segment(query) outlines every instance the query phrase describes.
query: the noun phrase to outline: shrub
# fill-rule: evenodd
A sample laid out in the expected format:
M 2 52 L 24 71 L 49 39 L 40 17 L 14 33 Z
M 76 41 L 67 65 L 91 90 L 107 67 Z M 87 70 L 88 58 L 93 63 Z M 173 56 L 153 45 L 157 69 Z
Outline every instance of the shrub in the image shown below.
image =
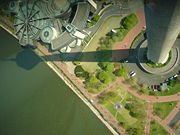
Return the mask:
M 130 126 L 127 130 L 127 132 L 131 135 L 139 135 L 140 134 L 140 130 L 136 128 L 132 128 Z
M 80 63 L 80 61 L 73 61 L 74 66 L 75 65 L 79 65 Z
M 95 15 L 92 19 L 93 21 L 98 22 L 99 18 L 100 20 L 100 15 Z
M 131 14 L 127 16 L 122 20 L 122 25 L 123 25 L 125 29 L 129 30 L 133 28 L 138 22 L 138 19 L 136 15 L 135 14 Z
M 169 85 L 172 87 L 174 87 L 176 83 L 176 81 L 175 80 L 171 80 Z
M 100 17 L 99 15 L 95 15 L 91 20 L 91 22 L 87 23 L 87 27 L 90 27 L 94 25 L 99 21 Z
M 111 78 L 109 77 L 108 72 L 104 71 L 100 71 L 98 75 L 98 79 L 102 82 L 106 84 L 110 83 L 111 82 Z
M 120 69 L 119 71 L 118 69 L 117 75 L 119 76 L 126 77 L 127 73 L 128 72 L 124 69 Z

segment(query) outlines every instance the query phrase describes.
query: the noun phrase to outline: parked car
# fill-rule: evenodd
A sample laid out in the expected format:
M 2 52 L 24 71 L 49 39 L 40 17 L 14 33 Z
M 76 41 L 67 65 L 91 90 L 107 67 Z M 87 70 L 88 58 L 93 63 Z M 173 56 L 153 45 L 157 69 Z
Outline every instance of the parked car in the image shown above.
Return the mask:
M 132 77 L 136 75 L 136 72 L 135 71 L 131 71 L 129 74 L 131 78 Z
M 151 90 L 154 91 L 160 91 L 160 85 L 151 85 Z
M 128 60 L 123 61 L 126 63 L 128 63 Z

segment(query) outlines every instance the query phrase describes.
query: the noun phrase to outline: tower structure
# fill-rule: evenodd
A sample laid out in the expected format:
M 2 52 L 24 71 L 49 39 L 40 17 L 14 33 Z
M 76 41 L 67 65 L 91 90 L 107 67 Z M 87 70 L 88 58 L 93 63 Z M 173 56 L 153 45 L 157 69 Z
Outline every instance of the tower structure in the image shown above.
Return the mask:
M 170 51 L 173 46 L 176 39 L 180 31 L 180 0 L 146 0 L 145 3 L 145 13 L 147 29 L 147 34 L 148 48 L 147 55 L 148 59 L 155 63 L 165 63 L 168 58 L 169 54 Z

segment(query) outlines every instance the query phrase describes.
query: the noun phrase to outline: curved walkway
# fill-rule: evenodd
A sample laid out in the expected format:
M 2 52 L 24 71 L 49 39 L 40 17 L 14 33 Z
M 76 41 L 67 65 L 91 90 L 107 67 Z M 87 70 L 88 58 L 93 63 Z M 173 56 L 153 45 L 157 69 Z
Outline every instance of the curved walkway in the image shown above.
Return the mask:
M 135 11 L 143 8 L 143 2 L 142 4 L 141 0 L 134 0 L 127 3 L 124 3 L 120 5 L 114 5 L 110 6 L 106 9 L 103 12 L 98 22 L 93 26 L 84 30 L 88 31 L 91 31 L 91 36 L 95 34 L 103 22 L 109 17 L 119 15 L 129 14 Z
M 124 53 L 121 53 L 114 51 L 112 55 L 113 55 L 112 58 L 113 56 L 113 61 L 119 61 L 121 59 L 127 58 L 129 55 L 129 50 L 136 36 L 141 32 L 143 28 L 146 24 L 145 20 L 144 9 L 141 9 L 135 12 L 135 13 L 139 21 L 138 22 L 136 26 L 130 30 L 123 40 L 124 41 L 118 42 L 114 45 L 113 50 L 127 50 L 122 52 Z
M 150 103 L 148 104 L 147 115 L 145 128 L 145 132 L 144 130 L 145 135 L 150 135 L 150 123 L 153 116 L 153 103 Z

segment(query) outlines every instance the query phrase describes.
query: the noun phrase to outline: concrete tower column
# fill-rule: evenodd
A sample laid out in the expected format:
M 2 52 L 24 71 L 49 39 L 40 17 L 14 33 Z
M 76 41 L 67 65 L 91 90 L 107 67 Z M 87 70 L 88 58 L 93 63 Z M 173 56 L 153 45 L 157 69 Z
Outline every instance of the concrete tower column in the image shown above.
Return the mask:
M 145 3 L 145 13 L 147 29 L 147 33 L 148 49 L 147 55 L 148 59 L 155 63 L 162 63 L 166 62 L 169 53 L 180 31 L 180 0 L 146 0 Z

